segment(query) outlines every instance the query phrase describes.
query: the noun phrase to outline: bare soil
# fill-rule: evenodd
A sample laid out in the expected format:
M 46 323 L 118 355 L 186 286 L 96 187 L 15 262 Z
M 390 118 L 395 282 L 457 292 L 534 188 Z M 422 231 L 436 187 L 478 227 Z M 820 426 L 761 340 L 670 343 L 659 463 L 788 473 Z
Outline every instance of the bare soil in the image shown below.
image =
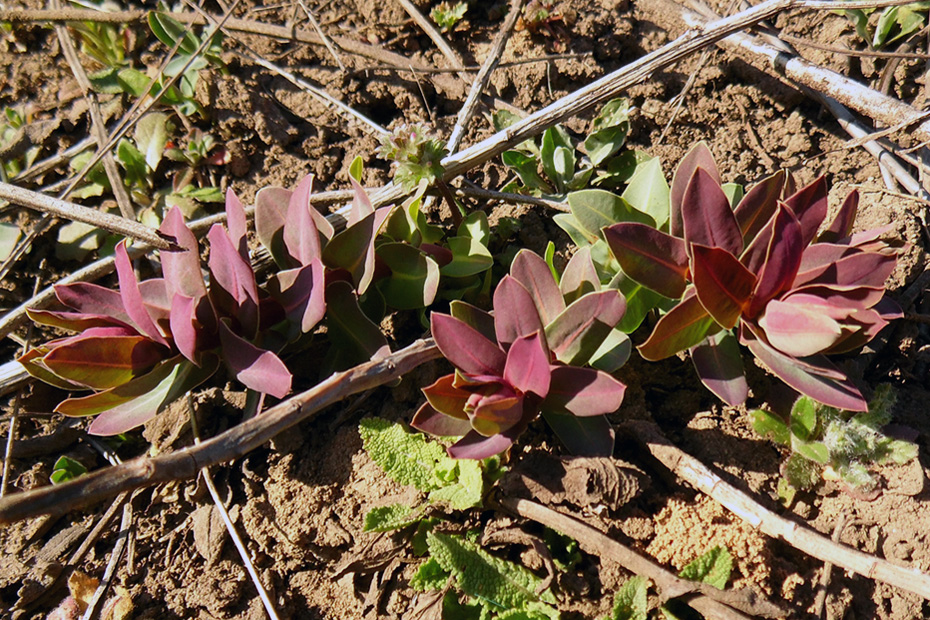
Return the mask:
M 363 516 L 372 508 L 398 502 L 418 505 L 424 498 L 390 480 L 362 449 L 356 423 L 366 415 L 408 421 L 422 400 L 418 390 L 448 370 L 441 361 L 418 368 L 399 384 L 327 412 L 235 462 L 213 471 L 222 496 L 281 618 L 409 618 L 424 598 L 408 586 L 418 562 L 405 536 L 363 533 Z M 688 362 L 676 359 L 649 365 L 634 359 L 617 374 L 629 387 L 625 404 L 612 420 L 645 419 L 657 422 L 670 439 L 777 512 L 830 536 L 842 516 L 841 542 L 899 564 L 930 572 L 930 415 L 930 333 L 925 325 L 902 320 L 882 335 L 878 346 L 842 361 L 866 390 L 889 381 L 899 390 L 894 422 L 916 431 L 921 457 L 907 466 L 880 469 L 883 493 L 870 501 L 829 482 L 784 508 L 774 497 L 784 453 L 752 431 L 746 408 L 724 408 L 698 383 Z M 630 142 L 661 158 L 668 174 L 696 140 L 707 140 L 725 180 L 751 184 L 779 168 L 789 168 L 802 184 L 829 174 L 833 209 L 853 187 L 863 194 L 858 229 L 894 224 L 894 234 L 910 243 L 888 285 L 898 299 L 930 264 L 922 203 L 886 191 L 877 162 L 862 149 L 846 147 L 847 136 L 828 113 L 801 92 L 713 47 L 623 93 L 635 107 Z M 221 180 L 249 204 L 261 186 L 291 186 L 308 173 L 316 174 L 316 190 L 346 188 L 348 165 L 357 154 L 368 160 L 364 183 L 377 186 L 390 180 L 388 164 L 375 158 L 376 139 L 283 79 L 230 52 L 228 74 L 208 71 L 198 94 L 211 116 L 210 130 L 232 155 Z M 573 512 L 675 571 L 714 545 L 727 545 L 735 559 L 734 586 L 749 586 L 786 607 L 791 618 L 811 618 L 824 564 L 757 532 L 708 498 L 677 481 L 620 430 L 616 456 L 637 466 L 647 479 L 640 490 L 618 506 L 581 506 L 564 497 L 547 499 L 560 509 Z M 132 496 L 133 526 L 127 557 L 119 564 L 115 581 L 131 595 L 134 618 L 262 618 L 265 612 L 202 482 L 185 481 L 138 492 Z M 575 0 L 567 3 L 578 18 L 558 25 L 562 38 L 516 31 L 503 62 L 559 54 L 572 56 L 497 69 L 487 91 L 519 109 L 532 112 L 674 39 L 685 27 L 663 1 Z M 311 81 L 384 126 L 421 120 L 448 134 L 467 91 L 454 72 L 419 75 L 380 68 L 375 60 L 345 56 L 351 70 L 341 73 L 325 48 L 252 36 L 242 37 L 258 54 Z M 20 523 L 0 529 L 0 617 L 44 618 L 68 593 L 54 577 L 108 505 Z M 61 120 L 45 144 L 47 153 L 59 151 L 88 135 L 86 107 L 52 30 L 36 25 L 18 25 L 0 40 L 0 106 L 26 106 L 39 118 Z M 336 0 L 322 4 L 317 16 L 326 32 L 377 45 L 431 66 L 448 67 L 448 63 L 397 3 L 380 0 Z M 865 577 L 833 570 L 822 618 L 906 619 L 930 616 L 928 602 Z M 613 592 L 631 575 L 611 562 L 587 553 L 559 593 L 564 618 L 601 618 L 610 611 Z M 46 282 L 81 266 L 54 260 L 53 237 L 44 237 L 0 286 L 0 304 L 10 308 L 29 298 L 37 276 Z M 472 3 L 467 26 L 448 38 L 467 65 L 481 65 L 506 12 L 506 4 Z M 63 453 L 99 469 L 106 461 L 77 438 L 53 450 L 10 460 L 12 492 L 45 485 L 55 460 Z M 838 14 L 810 13 L 779 17 L 774 25 L 799 38 L 862 49 L 850 23 Z M 563 255 L 569 241 L 542 207 L 491 206 L 491 221 L 505 215 L 522 219 L 518 242 L 540 252 L 552 238 Z M 237 423 L 243 395 L 214 387 L 196 398 L 205 436 Z M 144 436 L 160 453 L 192 442 L 184 411 L 171 411 L 149 424 Z M 482 527 L 488 532 L 517 526 L 536 537 L 540 527 L 492 510 L 449 514 L 461 528 Z M 802 47 L 811 61 L 874 82 L 880 63 Z M 511 469 L 538 453 L 560 454 L 561 448 L 541 423 L 525 434 L 510 456 Z M 119 533 L 116 517 L 77 569 L 100 579 Z M 926 95 L 921 62 L 907 61 L 899 69 L 894 94 L 919 104 Z M 303 15 L 296 2 L 263 9 L 246 1 L 236 15 L 278 25 Z M 780 386 L 760 368 L 750 368 L 751 408 L 780 395 Z M 50 411 L 61 394 L 33 385 L 20 396 L 7 396 L 32 412 Z M 61 420 L 29 415 L 18 424 L 21 440 L 52 434 Z M 493 163 L 467 175 L 479 185 L 498 190 L 506 178 L 501 167 Z M 530 547 L 507 543 L 498 552 L 537 570 Z M 400 345 L 421 335 L 416 321 L 394 325 L 393 337 Z M 492 133 L 489 122 L 479 117 L 468 131 L 466 146 Z M 3 217 L 30 228 L 36 217 L 7 208 Z M 905 311 L 930 313 L 930 299 L 924 290 Z M 141 58 L 155 63 L 164 49 L 153 44 L 140 51 Z M 906 132 L 891 136 L 905 147 L 916 146 Z M 145 451 L 145 442 L 128 446 L 126 458 Z M 10 2 L 7 7 L 38 8 L 39 2 Z M 587 119 L 572 119 L 567 128 L 580 132 Z M 17 348 L 9 343 L 3 353 L 12 358 Z M 41 181 L 59 179 L 62 169 Z

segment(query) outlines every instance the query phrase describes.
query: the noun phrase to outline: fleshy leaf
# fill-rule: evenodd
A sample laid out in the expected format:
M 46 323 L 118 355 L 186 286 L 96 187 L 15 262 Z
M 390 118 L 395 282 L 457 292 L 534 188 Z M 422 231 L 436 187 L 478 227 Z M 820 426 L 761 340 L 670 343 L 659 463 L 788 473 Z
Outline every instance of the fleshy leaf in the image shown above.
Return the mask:
M 429 403 L 436 411 L 460 420 L 467 421 L 465 406 L 472 393 L 459 388 L 454 385 L 455 375 L 451 374 L 440 378 L 431 385 L 421 389 Z
M 716 180 L 702 168 L 697 168 L 688 185 L 682 200 L 681 210 L 685 240 L 690 245 L 698 244 L 722 249 L 737 257 L 743 249 L 743 237 L 729 201 Z
M 284 398 L 290 390 L 292 377 L 283 362 L 273 352 L 261 349 L 231 331 L 225 319 L 219 322 L 219 332 L 223 359 L 234 375 L 247 388 L 279 398 Z
M 244 261 L 221 226 L 215 224 L 208 233 L 208 240 L 210 244 L 210 253 L 208 262 L 211 278 L 210 294 L 221 315 L 234 317 L 242 328 L 242 333 L 250 337 L 257 333 L 258 325 L 258 292 L 254 272 L 249 262 Z
M 665 179 L 660 159 L 655 157 L 637 165 L 634 173 L 621 197 L 634 207 L 650 216 L 654 221 L 657 228 L 662 228 L 669 219 L 669 186 Z
M 550 383 L 549 353 L 546 346 L 545 340 L 539 331 L 529 336 L 520 337 L 513 342 L 507 354 L 507 359 L 503 375 L 504 380 L 521 392 L 534 394 L 544 399 L 549 391 Z
M 424 403 L 417 411 L 410 423 L 411 427 L 423 432 L 436 436 L 444 437 L 448 436 L 461 437 L 472 430 L 470 421 L 457 419 L 437 410 L 428 403 Z
M 550 322 L 565 309 L 565 303 L 559 288 L 548 266 L 544 260 L 532 251 L 524 249 L 518 252 L 511 265 L 510 275 L 520 283 L 529 293 L 536 303 L 539 317 L 544 325 Z
M 247 238 L 247 220 L 244 208 L 240 200 L 230 187 L 226 192 L 225 201 L 225 207 L 227 218 L 226 225 L 229 238 L 233 245 L 244 260 L 249 261 L 249 254 Z
M 452 261 L 441 267 L 440 274 L 449 277 L 467 277 L 485 272 L 493 265 L 494 259 L 487 247 L 474 238 L 457 236 L 448 239 L 447 243 L 452 252 Z
M 607 373 L 593 369 L 559 365 L 552 367 L 549 394 L 542 406 L 543 410 L 567 411 L 576 416 L 587 417 L 613 413 L 621 406 L 626 387 Z
M 700 141 L 692 147 L 690 151 L 682 158 L 674 174 L 670 188 L 670 208 L 669 231 L 672 236 L 683 238 L 684 232 L 681 208 L 684 195 L 695 170 L 700 167 L 707 172 L 718 185 L 722 185 L 722 181 L 712 154 L 705 141 Z
M 74 331 L 82 331 L 89 328 L 100 327 L 123 327 L 135 330 L 127 322 L 119 321 L 103 315 L 72 312 L 53 311 L 37 309 L 27 309 L 27 314 L 35 323 Z
M 450 314 L 454 317 L 464 322 L 478 331 L 490 341 L 495 342 L 496 336 L 494 318 L 491 314 L 469 303 L 459 300 L 453 300 L 450 304 Z
M 50 371 L 43 363 L 42 358 L 49 350 L 48 346 L 53 346 L 55 341 L 44 345 L 40 345 L 29 350 L 17 359 L 29 375 L 57 388 L 68 391 L 86 389 L 82 386 L 65 380 Z
M 125 246 L 125 241 L 121 241 L 115 248 L 115 263 L 120 286 L 120 294 L 123 306 L 127 314 L 139 331 L 156 342 L 165 346 L 169 346 L 167 341 L 158 329 L 144 305 L 142 295 Z
M 125 383 L 143 374 L 164 358 L 167 351 L 164 347 L 138 335 L 105 335 L 95 336 L 81 335 L 68 339 L 63 343 L 51 349 L 43 360 L 44 364 L 57 375 L 65 379 L 94 389 L 103 390 Z
M 737 338 L 730 331 L 721 331 L 691 349 L 691 359 L 702 382 L 711 392 L 730 406 L 737 406 L 745 402 L 748 396 L 748 384 L 745 376 Z
M 625 274 L 637 282 L 666 297 L 676 299 L 682 296 L 687 285 L 688 269 L 688 257 L 686 244 L 680 239 L 669 235 L 648 226 L 636 223 L 621 223 L 604 229 L 604 236 Z
M 827 185 L 825 176 L 821 176 L 812 183 L 785 199 L 785 203 L 795 214 L 800 224 L 802 232 L 802 247 L 807 247 L 812 242 L 827 214 L 828 206 Z
M 590 366 L 608 373 L 613 373 L 625 364 L 628 360 L 632 351 L 632 343 L 628 335 L 622 329 L 614 328 L 602 342 L 590 359 Z
M 851 254 L 840 259 L 828 266 L 813 269 L 797 274 L 793 284 L 797 287 L 814 284 L 822 284 L 829 287 L 835 287 L 856 286 L 874 288 L 883 288 L 887 279 L 894 270 L 896 263 L 896 257 L 872 252 L 863 252 L 851 249 Z
M 833 243 L 839 240 L 847 237 L 851 234 L 854 222 L 858 211 L 859 199 L 858 191 L 853 190 L 846 198 L 836 215 L 827 229 L 822 232 L 818 238 L 818 242 L 822 242 Z
M 543 327 L 534 297 L 514 276 L 507 275 L 500 282 L 495 290 L 493 297 L 495 328 L 498 342 L 503 345 L 507 345 L 522 337 L 541 331 Z
M 56 285 L 54 288 L 56 296 L 62 304 L 80 313 L 110 317 L 127 324 L 131 324 L 132 320 L 126 312 L 119 292 L 93 283 L 78 282 L 65 285 Z
M 473 430 L 447 449 L 448 456 L 457 459 L 474 459 L 478 460 L 499 454 L 512 446 L 516 434 L 510 437 L 512 430 L 486 437 Z
M 327 239 L 332 239 L 335 233 L 333 225 L 310 203 L 310 197 L 312 192 L 313 178 L 313 174 L 309 174 L 300 181 L 292 194 L 290 194 L 288 201 L 288 208 L 290 208 L 290 204 L 295 202 L 306 208 L 311 217 L 318 232 Z
M 314 209 L 307 202 L 294 198 L 301 196 L 297 191 L 288 203 L 287 213 L 283 231 L 283 241 L 289 255 L 299 266 L 308 265 L 321 256 L 320 236 L 309 210 Z M 312 177 L 308 177 L 307 183 L 312 185 Z
M 774 215 L 778 206 L 778 202 L 785 183 L 785 174 L 782 169 L 754 185 L 740 201 L 733 211 L 743 236 L 744 244 L 748 245 Z
M 469 416 L 472 429 L 482 435 L 488 437 L 496 435 L 517 425 L 524 416 L 524 398 L 516 395 L 512 390 L 500 391 L 478 398 L 478 402 Z
M 766 303 L 791 286 L 797 274 L 802 258 L 803 250 L 800 225 L 792 212 L 783 206 L 779 206 L 772 227 L 772 232 L 764 263 L 758 273 L 758 280 L 754 288 L 753 297 L 748 309 L 748 315 L 753 318 L 763 309 Z
M 637 222 L 655 228 L 655 222 L 652 217 L 634 208 L 622 198 L 608 191 L 596 189 L 571 192 L 566 198 L 577 223 L 587 235 L 594 237 L 600 237 L 602 228 L 621 222 Z
M 566 266 L 558 285 L 563 301 L 560 311 L 564 309 L 566 303 L 571 303 L 586 294 L 598 291 L 601 286 L 597 272 L 591 257 L 590 247 L 586 246 L 577 249 Z
M 171 238 L 180 250 L 161 252 L 162 272 L 169 288 L 172 293 L 179 293 L 188 297 L 196 298 L 206 294 L 206 287 L 201 269 L 198 242 L 184 221 L 183 216 L 179 208 L 175 206 L 171 208 L 165 217 L 159 230 L 163 234 Z
M 726 329 L 733 328 L 748 305 L 757 279 L 730 253 L 720 248 L 695 245 L 692 248 L 693 258 L 692 262 L 694 286 L 701 303 L 715 321 Z
M 390 213 L 391 208 L 381 208 L 363 218 L 354 225 L 335 235 L 326 246 L 322 254 L 324 263 L 331 268 L 344 268 L 350 273 L 359 295 L 364 295 L 373 279 L 375 266 L 375 239 L 384 221 Z
M 487 339 L 479 332 L 465 323 L 449 315 L 433 312 L 430 317 L 432 335 L 442 353 L 455 367 L 468 374 L 502 376 L 506 363 L 506 355 L 497 344 Z
M 388 343 L 379 326 L 373 323 L 362 311 L 358 304 L 358 300 L 351 285 L 344 281 L 336 281 L 326 286 L 326 322 L 329 338 L 333 345 L 331 350 L 335 353 L 334 364 L 336 368 L 343 369 L 384 355 L 389 353 Z
M 552 352 L 559 360 L 567 364 L 578 365 L 587 363 L 611 331 L 621 320 L 626 307 L 625 301 L 619 291 L 608 289 L 603 291 L 586 295 L 574 302 L 545 328 L 546 338 Z
M 785 302 L 773 300 L 767 304 L 764 314 L 758 319 L 758 324 L 764 331 L 769 343 L 784 354 L 795 357 L 806 357 L 826 350 L 838 341 L 842 335 L 842 329 L 837 321 L 823 313 L 821 309 L 815 306 L 789 301 Z
M 271 254 L 278 266 L 284 268 L 292 267 L 288 252 L 284 242 L 284 227 L 287 220 L 288 205 L 292 195 L 290 191 L 277 187 L 266 187 L 259 190 L 255 198 L 255 222 L 256 234 L 262 244 Z
M 571 453 L 577 456 L 592 457 L 608 457 L 613 454 L 615 435 L 615 431 L 605 416 L 579 417 L 571 414 L 558 412 L 546 409 L 542 411 L 542 416 L 553 431 Z
M 297 269 L 279 271 L 268 281 L 268 290 L 271 296 L 281 304 L 290 321 L 299 327 L 300 333 L 306 334 L 312 331 L 325 314 L 325 286 L 324 269 L 320 259 L 316 258 L 309 263 Z
M 700 303 L 696 295 L 686 294 L 685 298 L 659 320 L 648 340 L 637 348 L 643 358 L 653 362 L 664 359 L 698 344 L 709 334 L 721 329 Z
M 440 269 L 436 262 L 418 249 L 405 243 L 384 243 L 377 248 L 377 255 L 391 271 L 391 276 L 379 281 L 379 288 L 389 306 L 401 310 L 424 308 L 431 305 L 437 293 L 440 279 Z
M 175 345 L 180 353 L 187 359 L 199 365 L 198 356 L 198 331 L 199 323 L 196 316 L 198 300 L 176 292 L 172 301 L 172 307 L 169 319 L 171 331 Z

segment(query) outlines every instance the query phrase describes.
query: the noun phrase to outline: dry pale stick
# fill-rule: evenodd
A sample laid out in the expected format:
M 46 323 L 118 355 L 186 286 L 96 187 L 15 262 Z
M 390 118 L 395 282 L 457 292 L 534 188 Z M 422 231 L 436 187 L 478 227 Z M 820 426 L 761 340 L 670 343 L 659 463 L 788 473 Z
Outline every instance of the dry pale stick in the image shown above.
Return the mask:
M 397 0 L 398 2 L 417 24 L 429 37 L 449 61 L 453 68 L 457 69 L 459 78 L 467 84 L 469 83 L 469 79 L 463 68 L 465 63 L 461 57 L 448 43 L 442 35 L 435 27 L 431 21 L 423 15 L 415 5 L 409 0 Z
M 309 21 L 323 42 L 325 46 L 333 58 L 340 70 L 344 72 L 347 70 L 345 65 L 340 58 L 333 44 L 324 32 L 321 26 L 313 13 L 303 0 L 298 0 L 298 3 L 305 13 Z

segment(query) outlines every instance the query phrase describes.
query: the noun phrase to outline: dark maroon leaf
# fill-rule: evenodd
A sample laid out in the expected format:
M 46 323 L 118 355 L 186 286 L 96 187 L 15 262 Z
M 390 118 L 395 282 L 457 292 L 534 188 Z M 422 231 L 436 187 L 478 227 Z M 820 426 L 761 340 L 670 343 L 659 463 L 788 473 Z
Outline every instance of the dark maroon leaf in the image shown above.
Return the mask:
M 121 241 L 115 247 L 115 263 L 120 286 L 120 295 L 126 312 L 133 324 L 140 332 L 156 342 L 165 346 L 169 346 L 167 341 L 158 329 L 145 307 L 138 283 L 125 247 L 125 241 Z
M 845 199 L 840 209 L 827 229 L 822 232 L 818 238 L 818 242 L 825 242 L 832 243 L 845 238 L 851 234 L 853 225 L 858 211 L 859 197 L 858 191 L 853 190 Z
M 763 310 L 766 303 L 790 287 L 798 271 L 802 258 L 801 231 L 800 226 L 792 211 L 780 205 L 775 215 L 766 256 L 761 268 L 757 273 L 758 278 L 747 313 L 749 317 L 753 317 Z
M 670 234 L 680 238 L 684 237 L 684 233 L 681 209 L 686 189 L 696 169 L 700 167 L 705 170 L 718 185 L 722 185 L 722 181 L 712 154 L 706 143 L 702 141 L 694 145 L 691 149 L 681 160 L 674 174 L 670 188 Z
M 743 249 L 743 236 L 729 202 L 718 181 L 702 168 L 697 168 L 688 185 L 682 201 L 681 208 L 685 241 L 690 245 L 698 244 L 720 248 L 738 257 Z
M 726 329 L 732 328 L 747 308 L 756 284 L 756 277 L 744 267 L 735 256 L 720 248 L 696 245 L 692 247 L 693 259 L 693 276 L 695 289 L 700 302 L 717 323 Z
M 625 393 L 625 386 L 607 373 L 597 370 L 572 366 L 555 365 L 551 370 L 551 382 L 548 395 L 541 408 L 545 410 L 559 412 L 566 411 L 576 416 L 587 417 L 613 413 L 620 407 Z
M 292 192 L 279 187 L 265 187 L 258 191 L 255 198 L 255 222 L 256 234 L 262 244 L 271 254 L 278 266 L 284 268 L 295 267 L 290 258 L 284 242 L 284 227 L 287 220 L 287 214 L 289 202 L 292 198 Z
M 744 244 L 748 245 L 775 214 L 779 198 L 784 187 L 785 181 L 785 172 L 781 170 L 752 186 L 733 211 L 743 236 Z
M 210 244 L 210 252 L 208 264 L 211 275 L 211 283 L 210 294 L 221 315 L 234 318 L 242 328 L 242 334 L 248 337 L 254 337 L 258 328 L 258 292 L 254 273 L 249 262 L 244 261 L 221 226 L 215 224 L 208 233 L 208 240 Z
M 468 459 L 481 460 L 498 454 L 510 448 L 519 433 L 514 433 L 512 428 L 507 432 L 486 437 L 472 430 L 456 443 L 446 449 L 449 456 L 456 459 Z
M 206 289 L 201 268 L 199 248 L 196 238 L 187 226 L 179 208 L 175 206 L 171 208 L 165 217 L 159 230 L 163 234 L 171 238 L 180 249 L 171 251 L 162 251 L 160 255 L 163 275 L 172 294 L 176 292 L 188 297 L 196 298 L 206 294 Z
M 506 363 L 506 355 L 497 344 L 487 339 L 479 332 L 465 323 L 449 315 L 433 312 L 430 318 L 432 334 L 440 351 L 455 367 L 468 374 L 502 376 Z
M 658 361 L 690 348 L 701 342 L 707 335 L 720 329 L 701 304 L 696 295 L 687 293 L 681 302 L 673 308 L 659 320 L 648 340 L 637 348 L 643 358 L 650 361 Z
M 313 179 L 313 175 L 309 174 L 300 181 L 289 199 L 290 203 L 296 202 L 308 208 L 308 210 L 318 232 L 323 235 L 326 239 L 331 239 L 335 232 L 333 226 L 310 202 L 310 198 L 312 191 Z
M 550 349 L 557 359 L 567 364 L 580 365 L 588 363 L 615 326 L 620 322 L 627 306 L 622 295 L 615 288 L 602 291 L 586 295 L 569 306 L 551 323 L 546 326 L 545 333 Z
M 860 252 L 854 250 L 851 254 L 824 268 L 811 270 L 804 273 L 799 273 L 794 281 L 794 287 L 819 284 L 827 286 L 861 286 L 875 288 L 883 288 L 887 279 L 894 270 L 896 263 L 896 257 L 872 252 Z
M 820 298 L 825 303 L 836 308 L 849 311 L 853 310 L 870 308 L 881 301 L 884 295 L 884 288 L 875 288 L 851 286 L 842 287 L 838 286 L 812 285 L 806 285 L 792 289 L 790 296 L 802 294 Z
M 500 282 L 494 292 L 493 299 L 495 328 L 498 342 L 502 345 L 508 345 L 521 337 L 530 335 L 543 330 L 544 326 L 541 320 L 534 299 L 528 290 L 513 276 L 507 275 Z
M 539 317 L 544 325 L 548 324 L 560 313 L 566 308 L 561 292 L 549 267 L 544 260 L 532 251 L 524 249 L 518 252 L 511 265 L 510 275 L 523 285 L 536 303 Z
M 512 389 L 505 386 L 500 391 L 491 393 L 486 395 L 474 394 L 470 403 L 474 408 L 466 409 L 472 428 L 482 435 L 489 437 L 505 431 L 519 424 L 524 414 L 524 396 L 516 394 Z
M 279 398 L 284 398 L 291 389 L 292 376 L 282 361 L 273 352 L 260 349 L 231 331 L 226 319 L 219 321 L 219 332 L 222 349 L 222 357 L 225 364 L 233 373 L 237 380 L 250 389 Z
M 453 300 L 450 304 L 450 314 L 454 317 L 464 322 L 478 331 L 493 343 L 496 339 L 494 318 L 491 314 L 466 302 L 459 300 Z
M 786 204 L 794 213 L 798 219 L 802 230 L 802 243 L 804 248 L 810 245 L 827 215 L 828 203 L 826 178 L 821 176 L 809 185 L 799 190 L 785 200 Z
M 518 338 L 513 343 L 507 353 L 507 359 L 503 375 L 504 380 L 520 392 L 534 394 L 541 398 L 545 398 L 549 390 L 550 380 L 549 354 L 544 336 L 538 331 L 531 335 Z
M 642 224 L 636 223 L 621 223 L 603 229 L 604 236 L 625 274 L 635 281 L 664 296 L 674 299 L 681 298 L 687 285 L 688 271 L 688 260 L 687 249 L 684 241 Z
M 416 413 L 411 421 L 410 426 L 418 430 L 432 435 L 445 437 L 450 436 L 460 437 L 471 431 L 471 424 L 467 419 L 463 420 L 452 417 L 436 410 L 428 403 L 424 403 Z
M 737 339 L 728 331 L 722 331 L 690 349 L 691 359 L 702 382 L 711 392 L 730 406 L 737 406 L 745 402 L 748 396 L 748 388 Z

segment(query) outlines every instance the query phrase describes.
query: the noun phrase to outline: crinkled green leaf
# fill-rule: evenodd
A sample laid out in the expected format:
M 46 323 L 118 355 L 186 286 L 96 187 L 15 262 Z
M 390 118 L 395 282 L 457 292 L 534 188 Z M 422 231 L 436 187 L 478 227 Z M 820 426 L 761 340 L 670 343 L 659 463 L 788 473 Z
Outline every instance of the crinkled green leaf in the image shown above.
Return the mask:
M 419 520 L 419 513 L 415 512 L 412 508 L 404 504 L 392 504 L 387 506 L 377 507 L 365 514 L 363 531 L 370 532 L 387 532 L 403 528 L 416 522 Z
M 444 588 L 450 577 L 450 571 L 446 571 L 434 558 L 429 558 L 419 566 L 416 572 L 410 581 L 410 587 L 417 591 L 440 590 Z
M 456 469 L 456 483 L 431 491 L 429 497 L 429 502 L 447 502 L 453 510 L 462 510 L 481 505 L 483 496 L 484 484 L 481 466 L 479 460 L 455 460 Z
M 679 574 L 680 578 L 706 583 L 720 590 L 725 589 L 731 573 L 733 564 L 732 557 L 727 548 L 723 546 L 717 546 L 697 558 L 684 567 Z
M 778 416 L 766 410 L 759 409 L 750 412 L 753 427 L 756 432 L 765 437 L 767 437 L 782 445 L 788 445 L 791 437 L 788 425 Z
M 449 458 L 442 446 L 435 442 L 427 441 L 423 435 L 408 432 L 404 425 L 379 418 L 367 418 L 360 421 L 359 430 L 366 452 L 389 476 L 400 484 L 413 486 L 423 492 L 433 491 L 444 486 L 435 473 L 436 464 Z
M 625 582 L 614 596 L 614 603 L 612 613 L 604 620 L 647 620 L 648 608 L 647 592 L 648 588 L 648 580 L 642 576 L 634 576 Z

